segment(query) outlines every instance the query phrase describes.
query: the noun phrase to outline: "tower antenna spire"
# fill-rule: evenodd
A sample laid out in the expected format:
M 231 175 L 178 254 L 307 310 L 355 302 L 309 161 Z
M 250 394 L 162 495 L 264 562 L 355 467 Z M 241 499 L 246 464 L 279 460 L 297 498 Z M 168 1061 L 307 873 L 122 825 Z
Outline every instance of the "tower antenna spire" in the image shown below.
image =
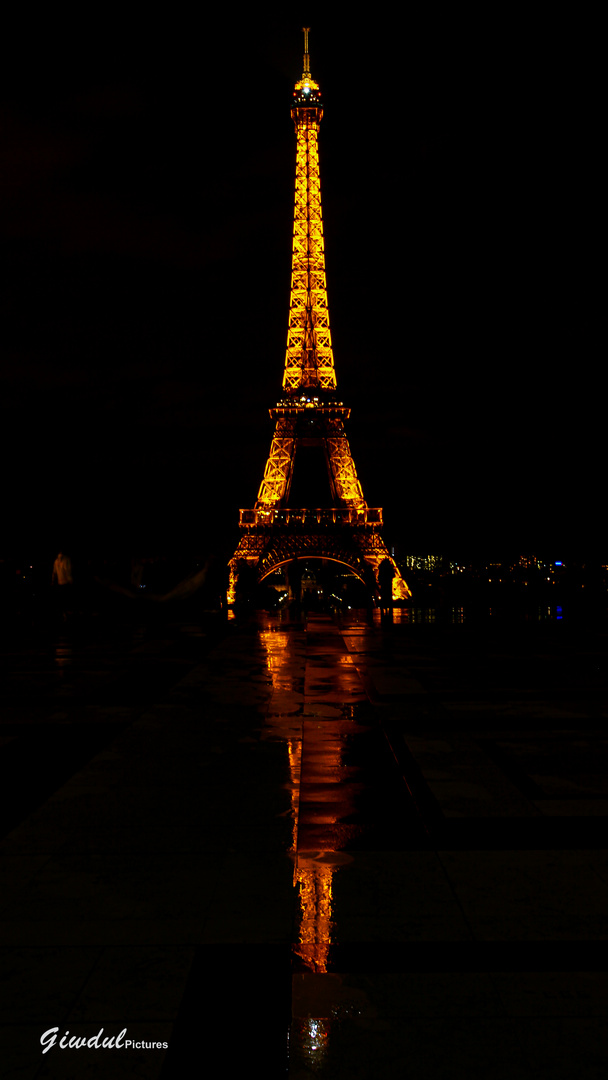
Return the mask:
M 303 78 L 310 75 L 310 67 L 308 47 L 308 34 L 310 30 L 309 26 L 302 29 L 304 34 L 304 45 L 303 68 Z

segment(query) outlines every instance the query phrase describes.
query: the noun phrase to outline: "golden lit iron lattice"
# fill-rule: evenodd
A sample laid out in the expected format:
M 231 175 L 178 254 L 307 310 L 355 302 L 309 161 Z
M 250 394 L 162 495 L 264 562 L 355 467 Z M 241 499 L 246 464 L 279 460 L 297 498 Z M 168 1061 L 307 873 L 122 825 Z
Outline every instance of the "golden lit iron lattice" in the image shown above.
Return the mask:
M 393 566 L 393 599 L 407 599 L 411 594 L 379 533 L 382 517 L 381 510 L 367 508 L 344 427 L 351 410 L 335 399 L 336 379 L 330 329 L 326 280 L 318 146 L 318 134 L 323 112 L 320 87 L 311 75 L 306 28 L 302 78 L 294 86 L 291 114 L 296 130 L 296 170 L 291 287 L 283 386 L 284 398 L 269 412 L 276 425 L 254 511 L 241 511 L 241 527 L 246 530 L 230 564 L 229 604 L 234 602 L 240 562 L 256 570 L 257 580 L 263 580 L 270 568 L 294 558 L 317 557 L 342 561 L 363 579 L 365 565 L 371 567 L 377 582 L 379 564 L 387 558 Z M 339 538 L 329 535 L 326 527 L 314 529 L 314 510 L 291 510 L 290 520 L 276 512 L 288 507 L 297 448 L 314 444 L 323 446 L 333 506 L 357 512 L 356 520 L 334 516 L 333 523 L 340 532 Z M 326 510 L 317 513 L 317 526 L 327 526 Z

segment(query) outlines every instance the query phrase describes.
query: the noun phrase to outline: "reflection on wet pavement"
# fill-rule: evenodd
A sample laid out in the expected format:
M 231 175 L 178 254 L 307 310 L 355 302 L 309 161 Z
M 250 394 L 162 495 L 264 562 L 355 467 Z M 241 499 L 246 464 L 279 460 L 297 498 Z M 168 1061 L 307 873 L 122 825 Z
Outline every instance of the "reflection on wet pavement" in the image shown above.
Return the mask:
M 310 616 L 304 628 L 293 627 L 289 633 L 265 616 L 259 631 L 273 688 L 267 709 L 265 738 L 283 739 L 287 748 L 292 786 L 294 881 L 299 899 L 293 952 L 299 971 L 336 979 L 327 974 L 331 947 L 340 941 L 339 913 L 335 911 L 334 878 L 353 862 L 353 852 L 385 847 L 397 823 L 413 830 L 412 845 L 419 846 L 415 816 L 407 804 L 407 792 L 388 754 L 386 742 L 364 688 L 353 654 L 362 642 L 362 628 L 355 628 L 346 640 L 328 616 Z M 291 1053 L 318 1073 L 326 1062 L 335 1008 L 326 1015 L 293 1020 Z M 354 1013 L 351 995 L 346 1012 Z M 316 1009 L 323 1008 L 316 995 Z
M 183 1080 L 199 1047 L 201 1023 L 226 1050 L 225 1075 L 249 1076 L 254 1045 L 266 1078 L 285 1076 L 289 1027 L 289 1080 L 386 1080 L 437 1076 L 494 1079 L 605 1075 L 608 992 L 606 971 L 608 898 L 605 637 L 581 637 L 556 620 L 515 633 L 434 621 L 430 612 L 403 609 L 391 621 L 368 624 L 354 613 L 339 624 L 316 614 L 294 623 L 277 615 L 224 623 L 211 643 L 196 625 L 114 629 L 103 639 L 61 631 L 52 641 L 9 643 L 0 656 L 5 682 L 0 764 L 6 801 L 2 854 L 6 879 L 0 915 L 8 993 L 0 1028 L 0 1056 L 7 1076 L 41 1080 L 62 1063 L 41 1062 L 37 1038 L 56 1019 L 72 1029 L 126 1022 L 144 1038 L 168 1038 L 168 1056 L 133 1058 L 129 1073 L 145 1080 Z M 45 774 L 32 769 L 33 751 Z

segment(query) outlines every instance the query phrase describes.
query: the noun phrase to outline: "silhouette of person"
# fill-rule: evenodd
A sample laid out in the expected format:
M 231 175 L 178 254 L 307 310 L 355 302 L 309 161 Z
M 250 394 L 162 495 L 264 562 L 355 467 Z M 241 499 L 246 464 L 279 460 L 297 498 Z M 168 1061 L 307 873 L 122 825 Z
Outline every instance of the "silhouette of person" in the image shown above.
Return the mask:
M 69 556 L 59 552 L 54 562 L 53 567 L 52 583 L 62 586 L 69 585 L 73 583 L 71 560 Z
M 380 564 L 378 570 L 378 577 L 380 586 L 381 598 L 381 607 L 383 611 L 392 609 L 392 582 L 395 575 L 394 567 L 389 559 L 385 557 Z
M 58 596 L 58 608 L 61 612 L 63 620 L 66 621 L 68 612 L 69 603 L 72 592 L 73 581 L 71 560 L 69 556 L 59 551 L 53 565 L 52 580 L 52 585 L 59 585 Z

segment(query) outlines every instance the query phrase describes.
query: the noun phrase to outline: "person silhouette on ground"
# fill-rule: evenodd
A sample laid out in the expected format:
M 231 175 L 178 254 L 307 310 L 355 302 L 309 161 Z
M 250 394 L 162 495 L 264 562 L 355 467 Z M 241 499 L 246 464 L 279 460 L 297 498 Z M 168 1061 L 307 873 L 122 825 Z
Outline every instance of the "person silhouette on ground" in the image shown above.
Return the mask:
M 378 577 L 380 586 L 381 598 L 381 608 L 383 612 L 387 612 L 391 610 L 393 605 L 392 590 L 392 584 L 395 572 L 392 562 L 386 557 L 380 564 L 378 571 Z
M 52 580 L 52 586 L 58 585 L 58 608 L 62 615 L 63 621 L 67 621 L 68 610 L 71 598 L 73 581 L 71 560 L 69 556 L 59 551 L 53 565 Z

